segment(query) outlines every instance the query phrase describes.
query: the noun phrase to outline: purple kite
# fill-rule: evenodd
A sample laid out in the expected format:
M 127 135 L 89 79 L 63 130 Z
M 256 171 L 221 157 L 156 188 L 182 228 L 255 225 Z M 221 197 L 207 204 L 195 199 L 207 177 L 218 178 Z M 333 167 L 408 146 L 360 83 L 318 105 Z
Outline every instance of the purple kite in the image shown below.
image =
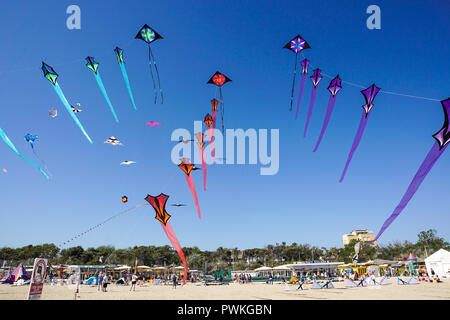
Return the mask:
M 313 109 L 315 101 L 317 89 L 317 87 L 322 78 L 321 73 L 320 75 L 321 70 L 317 68 L 313 71 L 313 75 L 310 78 L 313 84 L 313 88 L 312 90 L 309 108 L 306 122 L 304 132 L 304 137 L 306 137 L 306 134 L 308 126 Z
M 295 53 L 295 63 L 293 81 L 291 93 L 290 110 L 291 111 L 292 111 L 292 107 L 294 91 L 296 74 L 297 64 L 297 57 L 299 52 L 306 49 L 311 48 L 307 42 L 299 35 L 295 37 L 286 44 L 283 48 L 289 49 L 290 50 Z
M 302 77 L 299 92 L 299 97 L 298 95 L 296 114 L 295 119 L 297 119 L 299 110 L 299 107 L 301 99 L 304 86 L 306 78 L 308 72 L 308 68 L 310 61 L 306 59 L 305 59 L 301 61 L 302 71 Z
M 450 106 L 450 97 L 445 100 L 441 101 L 444 112 L 445 118 L 443 126 L 437 133 L 432 136 L 436 139 L 436 142 L 431 149 L 415 175 L 402 199 L 395 209 L 391 216 L 385 221 L 373 242 L 377 240 L 385 230 L 402 211 L 407 205 L 433 166 L 445 150 L 450 140 L 449 118 Z
M 338 74 L 330 83 L 328 87 L 328 89 L 331 94 L 328 104 L 324 121 L 320 135 L 313 152 L 315 152 L 318 148 L 322 139 L 329 122 L 335 104 L 336 98 L 337 93 L 341 90 L 342 86 L 341 85 L 341 80 Z
M 362 106 L 363 110 L 362 115 L 359 126 L 350 151 L 343 171 L 339 182 L 342 182 L 344 178 L 349 165 L 354 153 L 357 148 L 359 144 L 365 129 L 369 116 L 371 110 L 373 106 L 373 101 L 375 97 L 380 90 L 380 88 L 375 86 L 373 83 L 369 88 L 362 90 L 361 92 L 364 96 L 366 104 Z

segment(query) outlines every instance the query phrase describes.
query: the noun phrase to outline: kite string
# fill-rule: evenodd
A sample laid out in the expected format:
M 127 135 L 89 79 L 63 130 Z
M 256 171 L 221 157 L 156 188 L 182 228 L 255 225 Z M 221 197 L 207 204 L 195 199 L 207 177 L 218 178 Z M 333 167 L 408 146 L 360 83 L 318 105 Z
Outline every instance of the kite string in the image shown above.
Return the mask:
M 424 97 L 411 95 L 400 93 L 389 91 L 381 90 L 378 92 L 393 95 L 408 97 L 418 99 L 433 101 L 437 101 L 438 102 L 442 100 L 426 97 Z M 365 89 L 366 87 L 362 85 L 342 80 L 342 82 L 354 87 Z M 321 74 L 328 78 L 333 79 L 334 77 L 328 74 L 323 72 L 323 69 Z M 315 67 L 311 64 L 310 63 L 311 69 Z M 302 55 L 306 60 L 306 58 L 302 51 Z
M 58 245 L 60 247 L 62 247 L 62 245 L 66 244 L 79 237 L 97 228 L 115 218 L 125 213 L 133 210 L 139 207 L 147 205 L 149 205 L 145 203 L 141 203 L 143 204 L 139 204 L 120 212 L 99 223 L 93 227 L 92 227 L 81 233 L 80 233 L 74 237 L 69 240 L 63 242 Z

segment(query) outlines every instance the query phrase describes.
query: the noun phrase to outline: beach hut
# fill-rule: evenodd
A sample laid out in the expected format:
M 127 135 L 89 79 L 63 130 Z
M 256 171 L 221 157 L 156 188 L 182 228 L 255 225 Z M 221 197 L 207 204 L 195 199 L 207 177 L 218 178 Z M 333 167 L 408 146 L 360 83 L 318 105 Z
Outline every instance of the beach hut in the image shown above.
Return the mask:
M 444 249 L 440 249 L 425 259 L 425 264 L 429 277 L 432 277 L 431 269 L 441 278 L 450 278 L 450 252 Z

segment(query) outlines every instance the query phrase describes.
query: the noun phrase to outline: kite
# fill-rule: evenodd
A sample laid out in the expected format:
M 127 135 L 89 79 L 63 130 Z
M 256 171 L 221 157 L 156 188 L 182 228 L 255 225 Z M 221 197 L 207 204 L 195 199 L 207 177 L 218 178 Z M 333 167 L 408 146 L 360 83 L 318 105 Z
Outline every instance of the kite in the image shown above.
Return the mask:
M 1 170 L 5 173 L 7 173 L 7 169 L 5 168 L 4 168 Z
M 368 285 L 368 284 L 364 278 L 365 277 L 361 278 L 359 282 L 358 283 L 354 281 L 351 279 L 346 279 L 345 284 L 346 287 L 367 287 Z
M 213 138 L 214 134 L 213 132 L 214 128 L 212 126 L 213 120 L 210 114 L 209 113 L 205 116 L 204 120 L 204 124 L 205 123 L 207 127 L 207 131 L 211 147 L 211 152 L 214 159 L 215 162 L 215 154 L 213 144 Z
M 71 107 L 71 108 L 74 113 L 78 113 L 82 111 L 81 109 L 78 109 L 72 106 Z
M 52 108 L 47 112 L 49 112 L 49 116 L 53 118 L 55 118 L 57 115 L 57 109 Z
M 352 258 L 354 265 L 355 265 L 355 267 L 358 262 L 359 258 L 360 246 L 360 242 L 356 243 L 354 247 L 355 253 Z
M 128 165 L 136 163 L 135 161 L 124 161 L 119 164 L 121 165 Z
M 104 143 L 107 143 L 113 145 L 119 145 L 123 146 L 122 142 L 117 139 L 113 136 L 111 136 L 111 137 L 104 141 Z
M 217 113 L 217 108 L 219 101 L 215 98 L 211 100 L 212 107 L 212 111 L 213 129 L 213 134 L 216 127 Z
M 37 139 L 38 141 L 38 136 L 36 135 L 32 135 L 28 133 L 28 134 L 24 136 L 26 137 L 24 137 L 26 141 L 30 143 L 31 148 L 34 150 L 34 143 Z
M 182 206 L 186 206 L 186 204 L 172 204 L 172 206 L 181 207 Z
M 447 147 L 450 140 L 449 116 L 450 108 L 450 97 L 445 100 L 441 101 L 445 117 L 443 126 L 438 132 L 433 135 L 436 141 L 421 165 L 400 202 L 391 215 L 384 223 L 381 228 L 376 237 L 372 242 L 377 240 L 385 230 L 405 208 L 429 172 Z
M 128 197 L 126 196 L 122 196 L 122 201 L 121 199 L 122 203 L 127 203 L 128 201 Z
M 153 74 L 152 68 L 152 64 L 153 64 L 157 78 L 159 90 L 161 97 L 161 103 L 162 105 L 164 100 L 163 97 L 163 93 L 160 84 L 160 79 L 158 70 L 157 65 L 152 53 L 150 44 L 155 41 L 164 38 L 160 35 L 153 29 L 146 24 L 139 30 L 139 31 L 134 39 L 138 39 L 142 40 L 148 44 L 149 52 L 149 62 L 151 74 L 154 90 L 154 102 L 156 105 L 157 99 L 157 91 Z
M 334 288 L 333 284 L 331 280 L 326 281 L 323 285 L 319 283 L 315 280 L 314 279 L 313 283 L 310 288 L 313 289 L 329 289 Z
M 118 60 L 118 63 L 122 73 L 123 78 L 125 82 L 128 92 L 131 101 L 134 109 L 137 110 L 137 109 L 132 92 L 127 72 L 124 64 L 123 53 L 123 49 L 120 48 L 116 46 L 115 50 L 114 48 L 114 53 L 115 53 Z
M 198 141 L 197 140 L 198 149 L 199 147 L 199 152 L 201 156 L 202 167 L 203 171 L 203 181 L 204 189 L 206 192 L 206 187 L 207 171 L 204 154 L 204 134 L 199 132 L 200 133 L 196 133 L 195 135 Z
M 0 129 L 0 136 L 5 144 L 20 157 L 26 161 L 30 164 L 35 167 L 43 174 L 46 179 L 49 179 L 49 177 L 41 167 L 37 164 L 21 154 L 10 140 L 1 127 Z
M 224 105 L 222 91 L 222 86 L 228 82 L 233 81 L 225 75 L 219 72 L 220 71 L 215 71 L 217 72 L 208 80 L 207 84 L 212 84 L 216 85 L 219 89 L 219 97 L 220 107 L 222 126 L 222 133 L 224 130 L 224 125 L 223 121 L 224 115 Z M 217 111 L 217 104 L 214 108 L 214 104 L 212 101 L 213 105 L 213 109 L 215 108 Z
M 47 65 L 46 63 L 42 62 L 42 66 L 41 68 L 44 74 L 44 77 L 51 82 L 54 89 L 58 96 L 69 113 L 79 128 L 91 144 L 93 144 L 93 142 L 72 110 L 70 105 L 67 100 L 57 82 L 58 75 L 51 66 Z
M 93 74 L 102 93 L 115 119 L 116 123 L 120 122 L 119 121 L 116 114 L 111 102 L 108 96 L 98 70 L 99 63 L 95 61 L 93 57 L 87 56 L 89 57 L 85 58 L 87 62 L 86 65 L 90 70 L 92 70 Z
M 369 286 L 386 285 L 392 284 L 391 280 L 384 276 L 378 283 L 375 278 L 371 279 L 368 282 L 367 280 L 367 285 Z
M 366 104 L 362 106 L 363 110 L 362 115 L 358 129 L 356 134 L 350 151 L 343 171 L 339 182 L 342 182 L 344 178 L 349 165 L 354 153 L 356 150 L 359 144 L 363 134 L 371 111 L 373 106 L 373 101 L 375 97 L 380 90 L 381 89 L 377 87 L 373 84 L 366 89 L 362 90 L 361 92 L 364 96 Z
M 303 50 L 311 48 L 307 42 L 299 35 L 295 37 L 286 44 L 283 48 L 289 49 L 290 50 L 295 53 L 295 63 L 292 87 L 290 105 L 290 111 L 292 111 L 293 97 L 294 93 L 295 83 L 297 64 L 297 60 L 298 53 L 302 51 Z
M 406 285 L 419 284 L 419 282 L 413 277 L 412 277 L 407 281 L 405 281 L 399 277 L 397 279 L 397 284 L 400 285 Z
M 184 274 L 182 287 L 185 283 L 187 278 L 188 268 L 186 260 L 180 244 L 172 228 L 169 220 L 171 215 L 167 213 L 165 207 L 167 200 L 169 196 L 162 193 L 158 196 L 146 195 L 148 196 L 144 199 L 151 204 L 154 209 L 156 213 L 155 219 L 159 221 L 170 242 L 177 252 L 184 266 Z
M 302 77 L 299 91 L 299 95 L 297 101 L 297 107 L 296 112 L 295 119 L 297 119 L 299 110 L 300 103 L 307 74 L 308 74 L 308 68 L 310 61 L 306 59 L 305 59 L 301 61 L 302 71 Z
M 317 68 L 313 71 L 313 75 L 310 78 L 313 84 L 313 88 L 311 94 L 310 102 L 309 107 L 307 118 L 304 131 L 304 137 L 306 137 L 306 134 L 309 123 L 312 113 L 314 107 L 315 99 L 316 99 L 317 87 L 322 78 L 321 74 L 321 70 Z
M 331 93 L 328 104 L 324 121 L 321 132 L 320 133 L 319 138 L 313 151 L 314 153 L 318 148 L 319 146 L 324 134 L 329 122 L 335 104 L 336 98 L 337 93 L 341 90 L 342 86 L 341 85 L 341 80 L 338 75 L 333 79 L 332 79 L 328 87 L 329 92 Z
M 189 139 L 185 140 L 181 139 L 177 142 L 179 143 L 183 143 L 186 144 L 195 140 L 192 139 Z
M 181 163 L 177 166 L 185 173 L 185 177 L 191 192 L 193 196 L 194 200 L 197 210 L 199 218 L 201 219 L 201 214 L 197 196 L 193 179 L 191 172 L 192 170 L 196 170 L 199 168 L 195 168 L 194 165 L 189 163 L 189 159 L 185 158 L 181 158 Z
M 162 123 L 156 122 L 151 122 L 151 121 L 144 124 L 152 126 L 162 125 Z

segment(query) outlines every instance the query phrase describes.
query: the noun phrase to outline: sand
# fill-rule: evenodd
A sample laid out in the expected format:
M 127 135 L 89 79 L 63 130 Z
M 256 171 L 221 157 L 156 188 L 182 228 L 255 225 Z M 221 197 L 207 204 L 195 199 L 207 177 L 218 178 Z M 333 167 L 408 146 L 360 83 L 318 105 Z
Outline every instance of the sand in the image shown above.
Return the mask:
M 335 289 L 310 289 L 302 291 L 285 291 L 285 284 L 277 283 L 271 285 L 263 283 L 239 284 L 233 283 L 229 285 L 215 286 L 206 286 L 194 283 L 188 283 L 183 287 L 178 287 L 174 289 L 170 286 L 137 286 L 135 291 L 129 292 L 130 286 L 109 285 L 106 292 L 98 291 L 96 286 L 81 285 L 76 300 L 393 300 L 450 300 L 450 279 L 440 283 L 421 283 L 417 285 L 400 286 L 396 284 L 396 278 L 392 278 L 393 284 L 382 286 L 355 288 L 346 288 L 343 282 L 334 282 Z M 76 287 L 44 285 L 41 300 L 74 300 Z M 0 285 L 0 300 L 26 300 L 29 286 L 22 286 Z

